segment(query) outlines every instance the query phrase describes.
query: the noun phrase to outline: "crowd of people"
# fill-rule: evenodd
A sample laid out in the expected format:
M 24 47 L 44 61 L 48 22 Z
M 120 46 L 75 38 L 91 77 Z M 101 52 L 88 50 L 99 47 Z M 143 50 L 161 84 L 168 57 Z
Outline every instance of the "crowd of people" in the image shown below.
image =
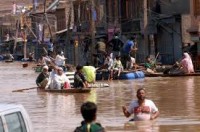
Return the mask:
M 44 54 L 39 61 L 39 65 L 42 66 L 42 71 L 38 76 L 36 79 L 36 82 L 37 86 L 43 89 L 60 89 L 77 88 L 87 88 L 89 83 L 95 83 L 96 77 L 96 71 L 95 67 L 91 66 L 84 66 L 78 65 L 76 68 L 75 74 L 74 75 L 74 79 L 73 83 L 70 83 L 68 76 L 64 73 L 68 70 L 65 63 L 66 58 L 64 57 L 64 53 L 61 51 L 60 53 L 59 51 L 55 58 L 50 57 L 48 54 Z
M 101 54 L 101 63 L 97 63 L 93 66 L 77 66 L 76 71 L 74 77 L 74 87 L 88 87 L 88 83 L 95 83 L 96 74 L 96 70 L 100 70 L 105 69 L 108 71 L 109 75 L 108 79 L 110 80 L 119 78 L 122 71 L 125 70 L 132 71 L 136 71 L 137 69 L 141 70 L 145 70 L 147 72 L 152 74 L 156 72 L 156 62 L 157 56 L 153 61 L 148 55 L 143 67 L 136 64 L 136 59 L 135 61 L 134 55 L 137 51 L 136 44 L 134 37 L 130 37 L 123 45 L 117 35 L 113 40 L 109 41 L 108 43 L 111 49 L 111 51 L 106 50 L 106 45 L 104 39 L 100 39 L 97 43 L 96 48 L 96 55 Z M 37 81 L 37 85 L 43 87 L 44 83 L 43 80 L 49 79 L 46 85 L 50 88 L 60 89 L 57 87 L 61 87 L 65 86 L 70 87 L 69 79 L 67 77 L 64 73 L 67 69 L 65 63 L 66 59 L 62 51 L 58 52 L 55 58 L 50 57 L 49 53 L 53 52 L 52 51 L 52 45 L 48 50 L 48 54 L 44 54 L 38 62 L 43 66 L 52 66 L 48 69 L 52 69 L 51 75 L 47 75 L 46 71 L 47 67 L 43 67 L 42 73 L 38 76 Z M 185 74 L 194 73 L 194 68 L 191 57 L 188 53 L 184 53 L 183 59 L 178 63 L 178 62 L 170 68 L 164 71 L 164 74 Z
M 131 37 L 123 46 L 120 42 L 118 47 L 111 42 L 110 47 L 112 48 L 112 52 L 106 52 L 106 45 L 103 39 L 100 39 L 96 46 L 97 53 L 96 56 L 98 59 L 98 54 L 101 54 L 101 60 L 97 60 L 97 63 L 93 66 L 82 66 L 80 65 L 76 66 L 76 70 L 74 76 L 74 88 L 87 88 L 89 85 L 89 83 L 95 83 L 95 75 L 96 69 L 94 66 L 98 67 L 98 69 L 107 69 L 109 72 L 109 79 L 113 79 L 115 77 L 119 77 L 121 72 L 125 69 L 130 70 L 135 70 L 139 67 L 136 63 L 135 57 L 133 57 L 137 49 L 135 46 L 134 38 Z M 42 72 L 37 76 L 36 83 L 38 87 L 56 89 L 71 88 L 70 82 L 68 78 L 63 71 L 66 71 L 65 66 L 65 62 L 66 58 L 64 56 L 63 52 L 58 52 L 58 53 L 55 59 L 50 57 L 46 54 L 41 58 L 41 62 L 44 66 Z M 131 115 L 135 115 L 129 121 L 141 121 L 152 120 L 156 119 L 159 115 L 159 111 L 157 107 L 153 101 L 146 98 L 146 90 L 143 88 L 139 88 L 136 93 L 137 100 L 133 100 L 128 106 L 122 106 L 122 111 L 125 117 L 129 118 Z M 81 107 L 80 111 L 84 120 L 81 122 L 81 126 L 77 127 L 73 132 L 105 132 L 105 128 L 101 124 L 96 122 L 97 114 L 97 104 L 90 102 L 84 102 Z M 189 54 L 185 52 L 182 59 L 165 72 L 167 74 L 187 74 L 194 73 L 194 67 L 191 58 Z M 153 61 L 148 55 L 144 64 L 144 68 L 147 70 L 149 69 L 154 72 L 156 65 L 156 57 Z M 51 64 L 51 72 L 49 72 L 48 64 Z M 100 61 L 101 65 L 99 65 L 99 61 Z
M 125 42 L 119 38 L 119 37 L 116 33 L 114 37 L 112 40 L 111 40 L 107 42 L 107 47 L 106 49 L 106 45 L 103 39 L 100 39 L 96 46 L 97 53 L 95 57 L 95 67 L 98 67 L 99 70 L 106 69 L 109 73 L 109 78 L 107 79 L 111 80 L 114 78 L 119 78 L 120 75 L 123 70 L 127 70 L 131 71 L 132 70 L 136 70 L 140 68 L 136 63 L 134 56 L 135 56 L 136 51 L 137 51 L 135 38 L 131 36 L 126 42 Z M 100 63 L 97 63 L 98 62 Z
M 51 70 L 51 72 L 49 72 L 49 68 L 46 64 L 45 66 L 43 66 L 42 72 L 39 74 L 36 80 L 36 83 L 39 88 L 46 89 L 56 89 L 71 88 L 70 82 L 68 78 L 64 73 L 62 68 L 57 66 L 53 66 Z

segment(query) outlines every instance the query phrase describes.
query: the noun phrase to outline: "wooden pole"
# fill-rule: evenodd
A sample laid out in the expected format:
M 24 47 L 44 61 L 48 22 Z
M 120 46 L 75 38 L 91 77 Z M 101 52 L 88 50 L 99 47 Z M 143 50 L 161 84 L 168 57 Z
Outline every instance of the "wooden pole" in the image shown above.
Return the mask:
M 68 45 L 70 44 L 71 37 L 71 33 L 70 28 L 72 17 L 72 10 L 73 12 L 72 7 L 73 5 L 71 1 L 68 3 L 70 4 L 69 13 L 67 19 L 68 17 L 67 29 L 67 33 L 66 40 L 65 40 L 67 44 Z M 66 48 L 70 46 L 68 46 L 65 46 L 65 54 L 68 49 Z M 66 4 L 67 4 L 67 3 L 66 2 Z M 72 51 L 71 50 L 71 52 L 72 52 Z
M 148 37 L 147 28 L 148 20 L 147 5 L 147 0 L 143 0 L 143 5 L 144 11 L 143 9 L 144 13 L 144 19 L 143 17 L 144 25 L 144 61 L 146 56 L 147 56 L 148 52 Z
M 42 39 L 42 43 L 44 43 L 45 32 L 45 28 L 44 19 L 46 20 L 46 15 L 45 17 L 46 9 L 46 0 L 44 0 L 44 6 L 43 4 L 44 8 L 43 6 L 44 10 L 43 13 L 44 11 L 43 20 L 43 30 Z
M 23 92 L 27 90 L 37 89 L 39 87 L 34 87 L 30 88 L 24 88 L 11 91 L 13 92 Z
M 27 36 L 26 29 L 24 29 L 24 59 L 28 58 L 27 57 Z
M 18 36 L 19 30 L 18 32 L 19 28 L 19 20 L 17 20 L 16 23 L 16 30 L 15 37 L 13 50 L 13 54 L 14 54 L 17 46 L 17 42 Z
M 26 26 L 35 38 L 38 42 L 40 45 L 41 43 L 39 39 L 38 41 L 38 38 L 29 26 L 26 24 Z
M 92 4 L 91 9 L 91 19 L 90 17 L 91 29 L 90 27 L 91 36 L 92 50 L 91 49 L 92 53 L 91 54 L 95 53 L 95 20 L 93 20 L 93 10 L 95 10 L 95 5 L 94 0 L 91 0 L 91 6 Z M 91 61 L 94 65 L 94 58 L 92 54 L 91 57 Z
M 48 18 L 46 13 L 45 12 L 45 17 L 49 31 L 51 38 L 53 38 L 53 37 L 50 25 Z

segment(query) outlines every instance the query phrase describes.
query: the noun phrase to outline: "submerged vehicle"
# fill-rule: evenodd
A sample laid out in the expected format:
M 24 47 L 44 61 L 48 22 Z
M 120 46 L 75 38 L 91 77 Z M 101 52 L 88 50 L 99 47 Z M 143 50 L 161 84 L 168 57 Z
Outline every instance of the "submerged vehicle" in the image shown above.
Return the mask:
M 32 125 L 31 121 L 30 120 L 29 116 L 27 112 L 23 106 L 19 104 L 0 104 L 0 132 L 33 132 Z

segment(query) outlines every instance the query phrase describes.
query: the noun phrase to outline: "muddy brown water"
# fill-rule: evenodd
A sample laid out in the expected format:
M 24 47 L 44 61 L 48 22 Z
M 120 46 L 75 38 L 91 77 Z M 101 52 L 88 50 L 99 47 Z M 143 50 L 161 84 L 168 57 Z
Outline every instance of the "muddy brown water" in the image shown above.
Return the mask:
M 20 62 L 8 63 L 0 62 L 0 103 L 16 103 L 23 104 L 30 116 L 33 126 L 35 132 L 72 132 L 76 126 L 78 126 L 82 120 L 80 112 L 80 106 L 85 100 L 95 101 L 98 106 L 98 114 L 97 121 L 101 123 L 105 127 L 107 132 L 130 132 L 134 131 L 138 132 L 166 132 L 170 131 L 177 132 L 196 132 L 200 131 L 200 77 L 187 77 L 165 78 L 160 77 L 156 78 L 149 78 L 134 80 L 129 80 L 121 81 L 121 80 L 109 82 L 105 81 L 105 82 L 110 84 L 110 88 L 105 88 L 93 89 L 91 93 L 85 94 L 66 94 L 46 93 L 38 91 L 35 89 L 29 90 L 22 92 L 11 92 L 14 90 L 35 87 L 35 79 L 38 74 L 33 71 L 31 63 L 27 68 L 22 68 L 22 64 Z M 148 98 L 152 99 L 160 110 L 160 116 L 156 121 L 142 122 L 128 123 L 129 118 L 124 118 L 121 107 L 128 104 L 131 100 L 136 99 L 135 92 L 140 87 L 146 88 Z

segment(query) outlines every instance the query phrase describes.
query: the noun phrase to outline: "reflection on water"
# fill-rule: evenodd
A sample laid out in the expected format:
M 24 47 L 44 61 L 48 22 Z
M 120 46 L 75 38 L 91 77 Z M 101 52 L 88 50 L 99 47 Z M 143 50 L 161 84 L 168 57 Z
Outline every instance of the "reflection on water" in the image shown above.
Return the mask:
M 91 93 L 87 94 L 65 94 L 47 93 L 39 91 L 35 89 L 22 92 L 17 92 L 13 93 L 12 90 L 35 87 L 35 79 L 37 75 L 30 66 L 27 68 L 22 68 L 21 63 L 6 63 L 0 62 L 0 89 L 1 94 L 0 98 L 0 102 L 6 102 L 19 103 L 24 105 L 30 115 L 34 128 L 36 132 L 62 132 L 64 131 L 69 132 L 73 131 L 75 127 L 79 125 L 82 120 L 80 112 L 81 103 L 87 100 L 96 102 L 98 106 L 98 115 L 97 120 L 105 127 L 107 131 L 114 132 L 129 132 L 133 131 L 142 132 L 148 132 L 187 131 L 200 131 L 200 92 L 199 88 L 200 82 L 200 77 L 189 77 L 167 78 L 157 77 L 159 78 L 147 78 L 139 80 L 115 81 L 109 82 L 111 87 L 105 88 L 93 89 Z M 156 121 L 142 122 L 136 122 L 126 123 L 130 119 L 125 118 L 122 112 L 121 107 L 129 104 L 131 100 L 136 99 L 135 92 L 139 87 L 145 87 L 147 91 L 147 96 L 155 102 L 161 113 L 160 117 Z

